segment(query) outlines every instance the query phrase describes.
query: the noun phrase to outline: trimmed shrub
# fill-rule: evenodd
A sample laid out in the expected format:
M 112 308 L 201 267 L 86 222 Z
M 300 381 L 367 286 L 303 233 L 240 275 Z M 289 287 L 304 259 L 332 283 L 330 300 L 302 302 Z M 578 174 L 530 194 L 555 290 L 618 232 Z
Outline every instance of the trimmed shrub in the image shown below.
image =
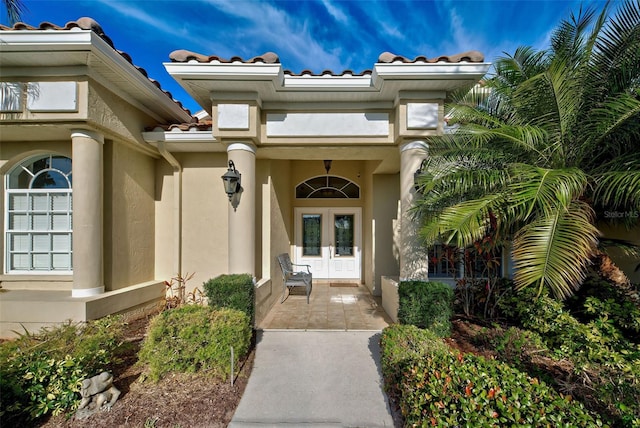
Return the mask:
M 204 289 L 210 306 L 216 308 L 230 308 L 242 311 L 248 316 L 252 325 L 254 320 L 254 311 L 255 289 L 252 276 L 248 274 L 225 274 L 209 280 L 203 284 Z
M 382 367 L 386 389 L 394 393 L 403 416 L 405 426 L 526 426 L 581 427 L 603 426 L 597 415 L 590 414 L 581 404 L 561 395 L 538 380 L 495 360 L 489 360 L 469 354 L 464 356 L 442 348 L 442 340 L 429 333 L 422 333 L 412 328 L 391 326 L 383 331 L 381 343 L 382 351 Z M 433 343 L 419 343 L 422 339 Z
M 563 304 L 544 293 L 536 299 L 532 291 L 526 289 L 501 303 L 504 313 L 509 315 L 524 328 L 538 333 L 550 350 L 552 357 L 568 359 L 574 367 L 574 373 L 582 378 L 582 382 L 595 392 L 586 396 L 590 406 L 596 408 L 616 425 L 625 427 L 640 426 L 640 346 L 626 339 L 614 322 L 607 311 L 608 306 L 597 299 L 585 299 L 585 312 L 594 318 L 583 324 L 564 308 Z
M 454 290 L 448 285 L 440 282 L 408 281 L 402 281 L 398 286 L 399 301 L 398 318 L 400 323 L 413 325 L 423 328 L 427 328 L 433 331 L 440 337 L 446 337 L 450 335 L 451 331 L 451 317 L 453 313 Z
M 413 361 L 434 353 L 446 353 L 448 348 L 441 338 L 437 336 L 434 332 L 411 325 L 393 324 L 383 330 L 381 337 L 381 360 L 382 372 L 385 383 L 385 388 L 390 396 L 397 398 L 400 394 L 398 387 L 403 376 L 403 372 L 409 364 Z
M 559 394 L 542 382 L 495 360 L 488 360 L 471 354 L 435 353 L 412 363 L 404 373 L 400 388 L 402 392 L 401 410 L 407 426 L 430 424 L 432 426 L 542 426 L 565 427 L 591 427 L 603 424 L 597 417 L 588 413 L 581 404 Z
M 164 312 L 155 317 L 150 324 L 148 335 L 143 343 L 139 356 L 139 362 L 148 364 L 149 370 L 148 375 L 151 380 L 157 381 L 169 372 L 193 373 L 197 372 L 220 377 L 228 376 L 231 372 L 230 355 L 230 346 L 234 347 L 234 363 L 237 364 L 241 357 L 245 356 L 249 350 L 252 334 L 252 330 L 246 313 L 233 309 L 214 309 L 210 307 L 197 305 L 188 305 Z
M 119 354 L 124 349 L 123 338 L 123 322 L 121 317 L 111 316 L 84 324 L 76 324 L 68 323 L 54 328 L 41 330 L 38 334 L 23 334 L 15 340 L 0 343 L 0 420 L 8 425 L 20 425 L 20 421 L 33 420 L 48 414 L 58 415 L 68 410 L 74 410 L 79 405 L 81 380 L 110 369 L 111 365 L 117 363 Z

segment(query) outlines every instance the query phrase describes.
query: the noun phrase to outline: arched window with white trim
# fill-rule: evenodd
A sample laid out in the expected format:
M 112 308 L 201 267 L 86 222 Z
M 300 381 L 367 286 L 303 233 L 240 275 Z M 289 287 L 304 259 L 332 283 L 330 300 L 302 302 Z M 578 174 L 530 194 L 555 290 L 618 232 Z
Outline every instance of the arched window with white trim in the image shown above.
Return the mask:
M 311 178 L 303 182 L 296 186 L 296 199 L 358 199 L 360 196 L 360 189 L 357 184 L 347 179 L 336 176 L 324 175 Z
M 43 155 L 27 159 L 10 170 L 5 179 L 5 244 L 6 258 L 5 269 L 6 273 L 51 273 L 70 274 L 72 269 L 72 162 L 70 158 L 54 155 Z

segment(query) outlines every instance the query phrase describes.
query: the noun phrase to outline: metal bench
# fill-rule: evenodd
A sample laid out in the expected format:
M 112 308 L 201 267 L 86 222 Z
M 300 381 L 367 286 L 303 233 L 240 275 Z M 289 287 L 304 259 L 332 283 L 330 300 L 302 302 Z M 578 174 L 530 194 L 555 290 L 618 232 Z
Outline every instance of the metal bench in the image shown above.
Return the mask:
M 283 277 L 283 293 L 281 303 L 283 303 L 285 299 L 287 289 L 290 289 L 294 287 L 305 287 L 306 291 L 307 303 L 309 303 L 309 298 L 312 288 L 312 275 L 310 271 L 310 265 L 303 265 L 293 264 L 288 253 L 284 253 L 277 256 L 277 259 L 281 268 Z M 293 266 L 306 267 L 306 272 L 301 270 L 299 271 L 294 271 Z

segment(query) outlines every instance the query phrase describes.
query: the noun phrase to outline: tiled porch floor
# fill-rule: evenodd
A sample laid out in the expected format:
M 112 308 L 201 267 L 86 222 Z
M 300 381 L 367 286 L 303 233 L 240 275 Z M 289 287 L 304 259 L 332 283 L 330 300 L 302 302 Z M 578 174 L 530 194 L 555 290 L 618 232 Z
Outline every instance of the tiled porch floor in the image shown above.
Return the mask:
M 371 295 L 367 287 L 361 284 L 356 287 L 331 287 L 329 283 L 325 283 L 314 281 L 309 305 L 306 301 L 306 296 L 301 293 L 302 289 L 296 289 L 292 295 L 287 294 L 286 300 L 281 304 L 279 299 L 260 325 L 260 329 L 335 330 L 381 330 L 392 322 L 382 307 L 380 297 L 375 297 Z

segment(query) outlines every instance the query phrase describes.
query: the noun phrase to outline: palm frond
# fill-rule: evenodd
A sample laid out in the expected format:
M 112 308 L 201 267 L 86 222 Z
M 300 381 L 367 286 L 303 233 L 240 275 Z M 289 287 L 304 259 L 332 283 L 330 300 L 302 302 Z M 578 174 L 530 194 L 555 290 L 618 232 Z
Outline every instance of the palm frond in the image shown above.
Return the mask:
M 595 9 L 591 7 L 585 9 L 581 6 L 577 15 L 572 12 L 568 20 L 562 20 L 551 36 L 551 45 L 554 57 L 569 64 L 578 64 L 583 58 L 583 51 L 585 47 L 585 34 L 589 28 L 595 15 Z
M 517 288 L 537 286 L 539 291 L 546 287 L 559 299 L 567 298 L 577 290 L 584 279 L 587 265 L 591 256 L 595 250 L 599 233 L 593 224 L 593 212 L 587 204 L 575 202 L 567 209 L 560 207 L 548 215 L 540 217 L 522 228 L 514 238 L 512 254 L 515 269 L 514 280 Z
M 9 25 L 12 25 L 16 23 L 21 21 L 23 15 L 27 10 L 27 9 L 23 2 L 19 0 L 3 0 L 4 5 L 6 10 L 7 17 Z
M 601 146 L 604 141 L 609 139 L 630 137 L 640 141 L 640 100 L 627 93 L 621 93 L 610 97 L 602 106 L 590 110 L 590 119 L 581 130 L 585 135 L 585 141 L 588 138 L 590 145 Z
M 512 215 L 516 216 L 518 220 L 523 221 L 531 219 L 532 213 L 540 213 L 545 217 L 551 216 L 559 209 L 566 209 L 585 192 L 588 181 L 587 176 L 580 170 L 576 168 L 554 169 L 548 169 L 522 164 L 511 166 L 513 176 L 517 176 L 518 180 L 513 182 L 507 189 L 509 196 L 509 204 L 512 210 Z
M 489 212 L 494 208 L 499 206 L 504 197 L 503 194 L 499 194 L 486 195 L 481 199 L 466 201 L 447 207 L 440 212 L 438 216 L 434 221 L 428 222 L 421 228 L 420 234 L 428 245 L 439 241 L 447 245 L 454 245 L 461 248 L 466 247 L 485 236 L 490 226 L 489 217 Z
M 604 207 L 615 209 L 626 208 L 630 209 L 640 210 L 640 170 L 632 171 L 610 171 L 596 177 L 596 185 L 594 191 L 594 202 Z
M 640 1 L 620 1 L 620 6 L 611 20 L 607 21 L 602 30 L 598 35 L 594 49 L 588 83 L 591 83 L 590 92 L 595 100 L 603 100 L 608 93 L 614 93 L 623 92 L 633 85 L 637 85 L 640 74 L 640 17 Z

